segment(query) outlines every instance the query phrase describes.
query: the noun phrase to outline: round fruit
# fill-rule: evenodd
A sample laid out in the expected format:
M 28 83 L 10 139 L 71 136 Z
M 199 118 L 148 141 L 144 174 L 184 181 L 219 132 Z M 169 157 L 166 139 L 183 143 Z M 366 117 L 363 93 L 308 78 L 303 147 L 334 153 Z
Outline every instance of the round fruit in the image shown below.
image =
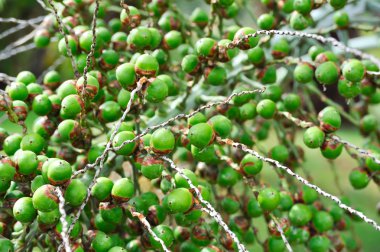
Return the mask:
M 198 123 L 190 128 L 188 133 L 188 137 L 190 144 L 191 144 L 201 149 L 202 149 L 209 145 L 213 142 L 214 138 L 214 132 L 212 128 L 209 124 L 205 123 Z
M 162 128 L 157 130 L 152 134 L 150 141 L 150 145 L 152 149 L 155 153 L 162 154 L 167 154 L 174 150 L 175 144 L 175 138 L 173 134 L 169 129 Z
M 77 207 L 81 205 L 84 201 L 87 195 L 87 188 L 86 186 L 81 180 L 77 179 L 72 179 L 66 189 L 64 193 L 64 196 L 65 200 L 69 205 L 73 207 Z
M 310 148 L 317 148 L 321 147 L 323 143 L 325 138 L 325 134 L 321 129 L 316 126 L 315 126 L 308 128 L 304 133 L 303 137 L 303 141 L 306 146 Z
M 328 212 L 322 211 L 318 211 L 314 216 L 312 221 L 315 228 L 318 232 L 325 232 L 332 229 L 334 224 L 334 222 L 333 218 Z
M 47 174 L 49 182 L 54 185 L 61 185 L 65 183 L 71 178 L 72 172 L 72 168 L 70 164 L 67 161 L 58 159 L 49 164 L 48 168 L 48 172 Z
M 24 197 L 17 200 L 13 207 L 13 214 L 16 220 L 21 222 L 24 223 L 32 222 L 35 218 L 37 214 L 37 212 L 33 206 L 32 199 L 33 198 L 28 197 Z
M 341 127 L 341 118 L 339 112 L 333 107 L 329 106 L 320 111 L 318 115 L 318 119 L 320 122 L 320 128 L 325 132 L 329 133 L 333 132 L 337 130 Z
M 182 213 L 186 212 L 192 207 L 193 203 L 193 196 L 189 191 L 188 189 L 184 188 L 177 188 L 173 190 L 164 198 L 163 203 L 164 207 L 170 211 L 168 212 L 175 213 Z
M 112 146 L 115 148 L 122 146 L 122 145 L 125 141 L 134 139 L 135 135 L 133 132 L 129 131 L 122 131 L 118 133 L 117 133 L 114 138 L 112 142 Z M 127 156 L 132 154 L 137 146 L 135 142 L 131 142 L 131 143 L 126 144 L 121 147 L 121 149 L 116 151 L 117 154 L 121 155 L 125 155 Z
M 131 198 L 133 197 L 134 193 L 134 185 L 132 181 L 130 179 L 126 178 L 121 178 L 115 182 L 112 188 L 111 195 L 114 200 L 121 202 L 126 202 Z
M 272 188 L 265 188 L 259 192 L 258 199 L 260 206 L 263 210 L 270 211 L 274 210 L 279 205 L 280 201 L 280 195 L 278 191 L 276 189 Z
M 155 57 L 151 55 L 147 54 L 143 54 L 137 58 L 135 65 L 135 72 L 139 75 L 149 77 L 156 76 L 159 70 L 159 65 Z
M 352 60 L 345 61 L 343 64 L 342 69 L 342 73 L 345 78 L 349 81 L 353 82 L 357 82 L 362 80 L 365 74 L 365 68 L 362 62 L 358 60 L 354 59 L 350 59 Z
M 100 201 L 104 201 L 108 199 L 111 194 L 112 189 L 114 184 L 112 180 L 106 177 L 100 177 L 96 179 L 96 182 L 92 188 L 91 193 L 91 195 L 95 197 L 96 199 Z
M 362 189 L 366 187 L 369 184 L 370 180 L 370 179 L 366 171 L 361 169 L 354 169 L 350 172 L 349 176 L 349 180 L 352 186 L 356 189 Z
M 340 74 L 340 70 L 338 66 L 333 62 L 332 61 L 328 61 L 321 64 L 317 67 L 315 72 L 315 76 L 318 82 L 323 85 L 331 85 L 337 83 L 339 79 Z
M 289 214 L 289 218 L 292 224 L 296 226 L 303 226 L 307 224 L 312 218 L 312 213 L 310 209 L 307 205 L 301 204 L 296 204 L 290 209 Z
M 261 116 L 266 119 L 272 119 L 276 112 L 276 105 L 272 100 L 266 99 L 262 99 L 257 105 L 257 113 Z
M 58 204 L 59 200 L 55 193 L 55 187 L 47 184 L 42 186 L 35 191 L 32 198 L 34 208 L 42 212 L 50 212 L 58 208 Z
M 314 74 L 314 70 L 313 66 L 308 63 L 299 63 L 296 67 L 293 74 L 294 74 L 294 79 L 298 82 L 304 84 L 312 81 L 313 79 Z
M 168 87 L 164 81 L 158 78 L 155 78 L 154 80 L 150 82 L 148 88 L 146 89 L 145 98 L 148 102 L 155 103 L 159 103 L 165 100 L 165 99 L 168 95 L 169 92 Z

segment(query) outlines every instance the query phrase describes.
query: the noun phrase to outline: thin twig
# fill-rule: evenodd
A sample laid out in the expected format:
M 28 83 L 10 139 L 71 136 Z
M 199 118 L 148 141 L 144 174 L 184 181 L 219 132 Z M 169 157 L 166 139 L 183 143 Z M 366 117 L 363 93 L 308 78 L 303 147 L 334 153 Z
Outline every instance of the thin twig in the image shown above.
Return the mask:
M 380 231 L 380 226 L 372 219 L 368 217 L 361 212 L 350 207 L 345 204 L 337 197 L 326 192 L 317 186 L 311 183 L 299 175 L 294 172 L 289 168 L 283 165 L 279 162 L 273 159 L 261 156 L 259 153 L 249 148 L 245 145 L 234 141 L 230 139 L 223 139 L 217 136 L 217 142 L 229 145 L 233 147 L 241 150 L 244 152 L 251 154 L 255 156 L 263 161 L 273 165 L 283 170 L 290 175 L 296 178 L 298 181 L 311 188 L 321 195 L 332 200 L 337 203 L 339 207 L 347 211 L 352 214 L 357 216 L 363 220 L 367 223 L 371 225 L 378 231 Z
M 235 234 L 230 230 L 228 226 L 223 220 L 221 216 L 212 206 L 208 201 L 204 200 L 201 193 L 198 188 L 194 185 L 188 176 L 179 168 L 175 165 L 174 161 L 169 158 L 165 156 L 159 157 L 169 163 L 171 168 L 177 172 L 181 176 L 186 180 L 190 187 L 195 193 L 197 197 L 198 200 L 206 207 L 201 209 L 208 213 L 211 217 L 215 219 L 215 220 L 234 241 L 238 247 L 239 251 L 245 252 L 247 251 L 245 247 L 239 240 Z
M 59 211 L 61 215 L 60 220 L 62 224 L 62 228 L 61 235 L 62 239 L 66 252 L 70 252 L 72 251 L 70 245 L 70 243 L 68 235 L 71 232 L 68 232 L 68 224 L 66 218 L 66 212 L 64 208 L 65 202 L 65 200 L 62 192 L 60 188 L 56 186 L 55 191 L 55 192 L 59 200 Z M 60 250 L 61 249 L 57 250 L 60 251 Z

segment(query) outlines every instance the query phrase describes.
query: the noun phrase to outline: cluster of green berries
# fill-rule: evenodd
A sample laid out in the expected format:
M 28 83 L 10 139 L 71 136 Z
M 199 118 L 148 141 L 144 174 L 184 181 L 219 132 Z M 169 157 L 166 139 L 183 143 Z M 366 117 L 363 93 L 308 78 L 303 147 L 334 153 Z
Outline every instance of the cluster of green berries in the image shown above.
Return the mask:
M 197 7 L 186 16 L 169 0 L 126 1 L 120 6 L 111 1 L 101 1 L 98 8 L 93 0 L 55 0 L 65 38 L 58 32 L 60 24 L 50 13 L 35 32 L 34 42 L 37 47 L 46 47 L 58 36 L 57 50 L 61 56 L 73 59 L 81 77 L 66 78 L 57 70 L 46 72 L 41 83 L 31 71 L 21 71 L 0 98 L 0 111 L 6 113 L 10 122 L 22 126 L 22 133 L 10 133 L 15 131 L 0 127 L 0 149 L 4 156 L 0 161 L 0 204 L 11 211 L 0 211 L 0 251 L 18 251 L 24 244 L 12 241 L 29 226 L 42 234 L 48 234 L 40 241 L 33 241 L 33 252 L 42 246 L 54 250 L 63 240 L 61 236 L 63 228 L 57 190 L 61 190 L 65 201 L 66 221 L 71 226 L 78 211 L 84 210 L 68 235 L 72 251 L 118 252 L 162 251 L 161 244 L 148 231 L 141 221 L 142 216 L 166 247 L 173 251 L 211 252 L 236 251 L 238 247 L 234 240 L 213 220 L 203 212 L 199 195 L 212 204 L 241 242 L 250 246 L 259 242 L 265 251 L 285 251 L 286 247 L 275 225 L 280 225 L 291 245 L 303 246 L 313 252 L 359 250 L 358 246 L 347 232 L 358 219 L 342 210 L 338 205 L 325 204 L 313 189 L 295 184 L 290 187 L 261 183 L 265 168 L 263 160 L 256 156 L 221 145 L 220 139 L 237 141 L 251 148 L 261 141 L 271 141 L 269 134 L 275 130 L 280 142 L 265 153 L 272 159 L 295 169 L 301 166 L 304 156 L 302 144 L 296 146 L 294 125 L 282 116 L 289 113 L 299 118 L 308 118 L 305 109 L 311 102 L 301 93 L 301 88 L 318 88 L 315 83 L 325 86 L 335 86 L 342 97 L 362 101 L 352 113 L 357 116 L 361 133 L 374 139 L 378 133 L 378 120 L 368 109 L 369 105 L 380 103 L 377 79 L 367 72 L 380 70 L 377 65 L 367 60 L 344 59 L 317 45 L 308 50 L 308 61 L 298 61 L 286 78 L 291 79 L 292 89 L 280 84 L 284 79 L 279 64 L 290 62 L 293 49 L 290 40 L 284 38 L 262 39 L 252 36 L 258 29 L 271 30 L 288 23 L 293 30 L 302 30 L 315 25 L 310 12 L 327 4 L 335 9 L 334 22 L 339 29 L 349 28 L 349 16 L 342 10 L 347 0 L 314 1 L 310 0 L 260 0 L 271 11 L 258 16 L 256 29 L 249 26 L 233 25 L 224 28 L 221 20 L 237 20 L 242 3 L 234 0 L 205 0 L 209 9 Z M 342 110 L 329 105 L 320 111 L 314 121 L 316 125 L 305 129 L 302 141 L 307 148 L 319 149 L 324 158 L 333 160 L 341 156 L 344 145 L 333 138 L 342 125 Z M 172 112 L 190 112 L 193 106 L 208 102 L 209 97 L 202 94 L 225 95 L 252 90 L 258 83 L 266 88 L 261 94 L 249 93 L 233 97 L 229 103 L 196 113 L 174 125 L 158 128 L 148 133 L 141 130 L 173 116 Z M 380 185 L 380 164 L 369 157 L 359 160 L 360 165 L 350 172 L 349 181 L 355 189 L 365 188 L 371 180 Z M 264 241 L 259 240 L 255 224 L 258 217 L 266 221 L 268 234 Z M 175 171 L 162 159 L 166 156 L 173 157 L 185 177 Z M 100 163 L 102 167 L 99 177 L 93 168 L 81 174 L 88 164 Z M 97 10 L 95 37 L 89 25 L 90 17 Z M 368 149 L 380 159 L 380 149 L 374 144 L 368 144 Z M 214 22 L 220 22 L 220 31 L 214 29 Z M 137 87 L 138 91 L 132 100 L 132 93 Z M 93 57 L 86 58 L 94 48 Z M 122 114 L 127 108 L 129 112 L 126 117 Z M 119 127 L 114 125 L 122 118 Z

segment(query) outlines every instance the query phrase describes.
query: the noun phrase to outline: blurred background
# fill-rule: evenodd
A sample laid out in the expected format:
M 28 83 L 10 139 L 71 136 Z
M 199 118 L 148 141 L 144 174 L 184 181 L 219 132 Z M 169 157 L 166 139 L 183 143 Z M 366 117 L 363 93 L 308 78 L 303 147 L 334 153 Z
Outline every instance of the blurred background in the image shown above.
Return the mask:
M 48 67 L 55 63 L 59 56 L 57 50 L 57 42 L 53 42 L 46 48 L 40 49 L 34 48 L 10 57 L 11 52 L 21 46 L 33 43 L 33 36 L 22 45 L 17 45 L 21 40 L 36 28 L 32 25 L 4 37 L 4 33 L 18 24 L 0 22 L 0 73 L 4 73 L 10 76 L 16 76 L 19 71 L 26 70 L 32 71 L 36 76 L 40 76 Z M 348 174 L 357 164 L 349 155 L 343 154 L 335 162 L 338 180 L 345 195 L 349 197 L 353 206 L 361 210 L 380 224 L 380 219 L 377 206 L 380 200 L 379 188 L 374 183 L 362 190 L 354 190 L 349 183 Z M 305 167 L 314 178 L 313 182 L 330 193 L 339 195 L 338 187 L 329 163 L 320 155 L 319 150 L 306 149 L 306 160 Z M 352 30 L 339 30 L 330 32 L 329 36 L 333 36 L 352 47 L 360 49 L 380 57 L 380 36 L 378 31 L 359 32 Z M 362 24 L 369 24 L 380 27 L 380 0 L 359 0 L 350 2 L 346 9 L 350 17 L 351 23 Z M 0 18 L 7 18 L 13 17 L 26 20 L 46 15 L 47 13 L 35 0 L 16 1 L 12 0 L 0 0 Z M 354 226 L 357 234 L 362 243 L 363 251 L 380 251 L 380 232 L 376 232 L 373 227 L 365 223 L 355 222 Z M 254 18 L 265 12 L 265 7 L 257 0 L 246 1 L 236 0 L 242 4 L 246 4 L 250 9 L 241 9 L 237 20 L 245 26 L 255 26 Z M 327 6 L 311 12 L 313 17 L 317 25 L 308 31 L 312 32 L 318 32 L 333 25 L 332 9 Z M 364 140 L 356 129 L 351 128 L 347 122 L 338 135 L 359 146 L 363 144 Z M 187 16 L 197 7 L 210 8 L 200 0 L 175 0 L 178 7 Z M 72 77 L 72 70 L 69 59 L 64 59 L 57 68 L 64 79 Z M 326 95 L 343 106 L 347 107 L 347 101 L 337 94 L 336 88 L 328 88 Z M 264 172 L 266 180 L 275 182 L 274 178 L 273 167 L 267 166 Z M 22 130 L 7 121 L 1 121 L 0 124 L 11 132 Z M 271 133 L 272 137 L 264 144 L 267 150 L 278 141 L 274 141 L 275 135 Z M 369 109 L 380 118 L 380 109 L 377 105 Z M 260 230 L 259 235 L 265 235 L 265 229 L 258 219 L 257 224 Z M 307 50 L 311 45 L 305 42 L 299 52 L 302 56 L 302 50 Z M 315 104 L 320 108 L 324 105 L 315 99 Z M 0 88 L 4 90 L 4 83 L 0 83 Z M 30 117 L 28 124 L 35 118 Z M 300 136 L 298 140 L 301 145 L 302 140 Z

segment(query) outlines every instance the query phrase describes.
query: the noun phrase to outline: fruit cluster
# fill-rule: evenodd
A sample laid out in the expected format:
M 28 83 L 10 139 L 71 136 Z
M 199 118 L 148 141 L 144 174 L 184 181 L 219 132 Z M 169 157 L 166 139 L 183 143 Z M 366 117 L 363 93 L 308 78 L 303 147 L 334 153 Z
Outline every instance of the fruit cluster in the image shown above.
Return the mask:
M 334 251 L 356 251 L 361 248 L 352 223 L 364 220 L 378 228 L 376 223 L 357 211 L 346 211 L 351 203 L 344 191 L 340 192 L 341 203 L 327 202 L 309 184 L 302 185 L 279 169 L 275 171 L 276 183 L 268 183 L 266 162 L 283 164 L 292 171 L 305 174 L 309 182 L 313 180 L 304 164 L 307 151 L 325 158 L 332 164 L 342 153 L 344 148 L 359 164 L 350 172 L 349 181 L 354 189 L 363 189 L 372 181 L 375 186 L 380 185 L 380 156 L 378 120 L 369 107 L 380 103 L 378 63 L 364 54 L 362 59 L 340 54 L 314 41 L 302 50 L 295 50 L 301 40 L 257 34 L 257 29 L 272 30 L 284 27 L 300 31 L 314 24 L 310 13 L 317 8 L 343 9 L 347 0 L 318 1 L 314 0 L 260 0 L 268 12 L 258 16 L 256 28 L 239 24 L 238 16 L 245 8 L 243 1 L 227 0 L 207 1 L 187 15 L 170 0 L 115 1 L 81 0 L 48 1 L 52 11 L 36 29 L 34 43 L 38 48 L 52 46 L 72 64 L 71 77 L 66 79 L 59 70 L 51 70 L 44 74 L 41 84 L 31 71 L 22 71 L 1 91 L 0 110 L 6 115 L 8 125 L 20 125 L 22 129 L 18 132 L 5 126 L 0 128 L 0 148 L 3 154 L 0 163 L 0 251 L 93 251 L 97 252 L 140 251 L 250 251 L 258 245 L 266 251 L 291 251 L 291 246 L 304 247 L 313 252 Z M 351 123 L 368 141 L 361 149 L 336 136 L 343 123 Z M 336 11 L 333 16 L 336 27 L 343 30 L 349 28 L 348 13 Z M 348 109 L 322 92 L 327 87 L 351 102 Z M 249 154 L 227 142 L 239 142 L 249 149 L 258 149 L 258 155 Z M 297 140 L 298 127 L 305 128 L 302 141 Z M 266 224 L 260 227 L 255 223 L 260 219 Z M 320 154 L 308 149 L 320 148 Z

